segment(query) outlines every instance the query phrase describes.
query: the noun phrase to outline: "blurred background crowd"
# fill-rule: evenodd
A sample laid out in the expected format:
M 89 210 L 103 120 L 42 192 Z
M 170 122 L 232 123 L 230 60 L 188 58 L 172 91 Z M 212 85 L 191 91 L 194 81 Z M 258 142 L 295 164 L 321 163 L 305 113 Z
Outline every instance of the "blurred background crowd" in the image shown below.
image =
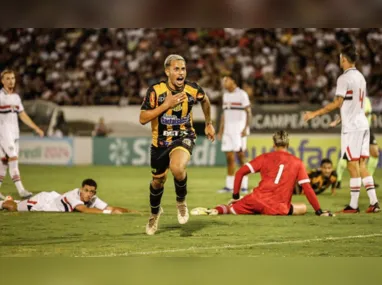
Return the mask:
M 148 86 L 159 80 L 164 80 L 163 62 L 166 56 L 174 52 L 185 57 L 187 61 L 188 80 L 197 81 L 205 90 L 214 104 L 218 103 L 222 95 L 221 84 L 221 75 L 231 71 L 240 75 L 242 88 L 246 90 L 254 104 L 273 103 L 324 103 L 333 99 L 337 78 L 341 72 L 338 63 L 338 52 L 340 47 L 354 41 L 359 51 L 358 67 L 367 79 L 369 96 L 373 99 L 374 111 L 382 111 L 382 29 L 317 29 L 313 28 L 295 29 L 282 28 L 278 29 L 236 29 L 230 28 L 208 29 L 37 29 L 0 29 L 0 69 L 11 68 L 17 72 L 19 91 L 24 100 L 40 98 L 62 105 L 124 105 L 140 104 Z

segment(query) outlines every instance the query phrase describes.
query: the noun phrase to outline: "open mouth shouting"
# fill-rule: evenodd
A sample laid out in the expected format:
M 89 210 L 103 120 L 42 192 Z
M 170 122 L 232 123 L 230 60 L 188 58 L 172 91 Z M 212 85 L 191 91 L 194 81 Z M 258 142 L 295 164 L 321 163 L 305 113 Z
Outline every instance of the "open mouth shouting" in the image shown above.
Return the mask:
M 183 76 L 180 76 L 176 78 L 175 82 L 178 87 L 183 86 L 185 79 Z

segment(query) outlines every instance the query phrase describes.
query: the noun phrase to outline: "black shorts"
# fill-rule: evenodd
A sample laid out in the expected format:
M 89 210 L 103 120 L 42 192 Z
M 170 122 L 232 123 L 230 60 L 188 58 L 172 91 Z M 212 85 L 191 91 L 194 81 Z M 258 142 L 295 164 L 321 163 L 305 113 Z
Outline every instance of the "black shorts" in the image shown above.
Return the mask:
M 165 175 L 169 167 L 170 159 L 170 154 L 174 149 L 178 148 L 182 148 L 189 152 L 190 156 L 192 153 L 192 151 L 195 144 L 194 139 L 186 138 L 181 138 L 173 141 L 169 146 L 163 147 L 156 147 L 151 144 L 151 170 L 153 177 L 161 177 Z
M 373 132 L 370 130 L 370 145 L 378 145 L 377 141 Z

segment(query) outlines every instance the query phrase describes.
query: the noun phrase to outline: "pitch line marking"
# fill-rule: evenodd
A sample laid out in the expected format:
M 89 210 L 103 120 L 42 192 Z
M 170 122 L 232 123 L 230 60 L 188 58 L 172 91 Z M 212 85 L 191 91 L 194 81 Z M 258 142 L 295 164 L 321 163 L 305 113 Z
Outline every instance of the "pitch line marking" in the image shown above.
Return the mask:
M 265 246 L 272 245 L 297 244 L 309 243 L 312 242 L 333 241 L 351 239 L 359 239 L 377 237 L 382 237 L 382 233 L 375 233 L 377 234 L 361 235 L 348 236 L 336 237 L 330 237 L 310 239 L 300 240 L 274 241 L 276 242 L 264 242 L 248 244 L 232 245 L 215 246 L 207 247 L 194 247 L 174 249 L 162 250 L 152 251 L 130 252 L 120 253 L 122 254 L 114 253 L 110 254 L 89 256 L 90 257 L 119 257 L 123 256 L 146 255 L 151 255 L 168 253 L 172 253 L 192 251 L 194 252 L 201 251 L 211 250 L 232 249 L 255 247 Z

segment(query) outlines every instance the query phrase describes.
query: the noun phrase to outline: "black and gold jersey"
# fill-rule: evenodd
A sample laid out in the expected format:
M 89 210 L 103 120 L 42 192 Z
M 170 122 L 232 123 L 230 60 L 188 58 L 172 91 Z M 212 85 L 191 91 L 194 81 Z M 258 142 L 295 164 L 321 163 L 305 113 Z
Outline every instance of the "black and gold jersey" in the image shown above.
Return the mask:
M 319 194 L 323 192 L 331 186 L 334 187 L 337 181 L 337 175 L 336 171 L 332 171 L 332 172 L 329 177 L 325 177 L 320 169 L 315 169 L 308 172 L 308 175 L 311 181 L 310 183 L 312 187 L 316 194 Z
M 203 101 L 205 96 L 204 90 L 196 83 L 187 81 L 186 80 L 183 91 L 187 94 L 187 100 L 181 103 L 161 114 L 156 118 L 151 121 L 152 133 L 152 145 L 156 147 L 166 147 L 176 140 L 183 137 L 187 137 L 192 139 L 196 139 L 195 129 L 193 128 L 192 113 L 192 106 L 198 102 L 196 101 Z M 172 90 L 165 81 L 162 81 L 149 87 L 141 107 L 141 111 L 152 110 L 158 107 L 165 101 L 168 91 L 173 95 L 180 92 L 179 90 Z

